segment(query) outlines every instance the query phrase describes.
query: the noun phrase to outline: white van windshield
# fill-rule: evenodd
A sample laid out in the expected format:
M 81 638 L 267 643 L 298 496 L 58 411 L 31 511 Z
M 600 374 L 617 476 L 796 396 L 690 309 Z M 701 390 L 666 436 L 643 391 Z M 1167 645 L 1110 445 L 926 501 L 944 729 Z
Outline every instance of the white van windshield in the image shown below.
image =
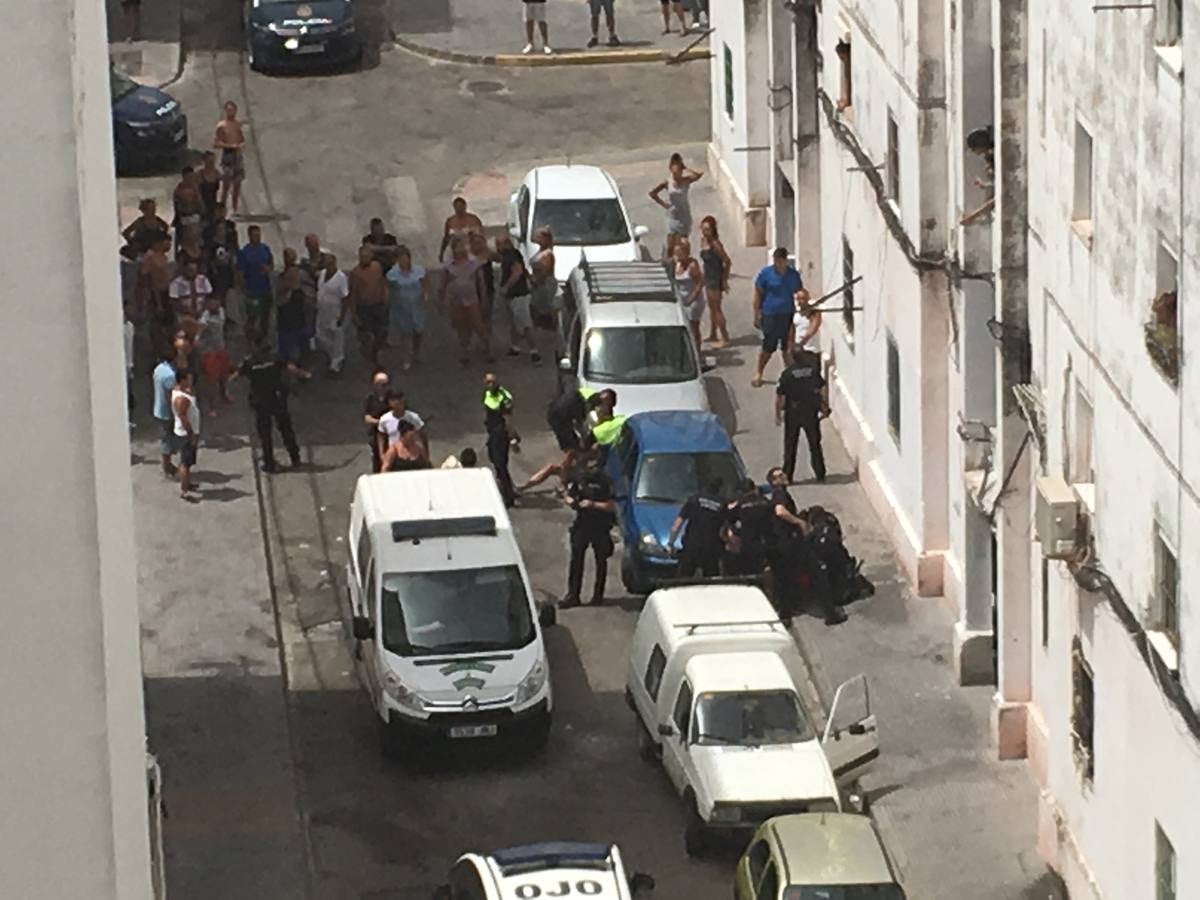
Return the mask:
M 654 384 L 686 382 L 699 377 L 693 343 L 687 328 L 683 326 L 639 326 L 590 329 L 584 347 L 584 377 L 589 380 L 625 384 Z
M 462 652 L 518 649 L 530 643 L 535 636 L 529 601 L 519 570 L 515 565 L 484 568 L 446 571 L 385 574 L 382 583 L 382 629 L 384 646 L 393 653 L 410 657 Z
M 794 692 L 786 690 L 743 692 L 707 692 L 699 695 L 696 705 L 696 743 L 703 744 L 755 746 L 769 744 L 795 743 L 811 740 L 814 734 Z

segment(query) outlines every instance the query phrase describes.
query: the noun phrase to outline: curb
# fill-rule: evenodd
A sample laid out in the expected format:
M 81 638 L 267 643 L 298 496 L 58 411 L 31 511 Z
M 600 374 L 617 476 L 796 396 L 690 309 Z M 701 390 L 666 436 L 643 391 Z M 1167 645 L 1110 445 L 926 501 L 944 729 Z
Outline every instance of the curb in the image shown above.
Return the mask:
M 396 45 L 415 54 L 442 61 L 464 64 L 515 67 L 536 67 L 644 63 L 658 62 L 667 64 L 711 58 L 711 51 L 705 47 L 692 47 L 676 54 L 660 49 L 636 49 L 593 51 L 576 51 L 550 55 L 526 55 L 518 53 L 484 54 L 471 54 L 430 47 L 414 43 L 401 35 L 393 35 Z

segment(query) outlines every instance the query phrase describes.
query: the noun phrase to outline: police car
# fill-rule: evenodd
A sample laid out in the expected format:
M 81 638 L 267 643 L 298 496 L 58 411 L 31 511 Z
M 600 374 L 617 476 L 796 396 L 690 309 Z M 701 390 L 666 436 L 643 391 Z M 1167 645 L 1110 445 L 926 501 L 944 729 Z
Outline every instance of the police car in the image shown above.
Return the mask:
M 537 898 L 601 898 L 605 900 L 631 900 L 648 897 L 654 888 L 654 879 L 640 872 L 627 877 L 617 845 L 580 842 L 550 842 L 527 845 L 496 851 L 489 855 L 467 854 L 459 859 L 449 873 L 449 881 L 434 891 L 432 900 L 533 900 Z

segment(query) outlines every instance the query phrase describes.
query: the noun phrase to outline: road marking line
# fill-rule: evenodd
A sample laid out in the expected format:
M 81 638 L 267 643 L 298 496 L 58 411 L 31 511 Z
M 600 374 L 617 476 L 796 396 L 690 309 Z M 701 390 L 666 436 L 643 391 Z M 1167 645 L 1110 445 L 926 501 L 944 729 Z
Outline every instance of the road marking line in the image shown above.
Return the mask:
M 427 222 L 420 192 L 415 179 L 410 176 L 397 176 L 384 180 L 384 193 L 388 204 L 389 218 L 385 223 L 390 231 L 403 243 L 416 244 L 429 238 Z

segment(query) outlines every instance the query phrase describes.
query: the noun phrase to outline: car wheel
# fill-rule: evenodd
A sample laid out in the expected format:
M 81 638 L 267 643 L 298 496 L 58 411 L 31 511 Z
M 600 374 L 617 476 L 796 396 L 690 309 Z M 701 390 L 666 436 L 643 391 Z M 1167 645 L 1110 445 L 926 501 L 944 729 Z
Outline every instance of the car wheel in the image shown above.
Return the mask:
M 265 71 L 255 54 L 252 42 L 247 42 L 247 62 L 250 69 L 255 72 L 262 73 Z
M 658 757 L 658 748 L 641 718 L 635 715 L 635 719 L 637 732 L 637 743 L 639 755 L 645 762 L 655 762 Z
M 631 553 L 627 553 L 623 555 L 621 571 L 623 586 L 628 593 L 634 595 L 645 595 L 650 593 L 650 587 Z
M 684 835 L 685 849 L 687 854 L 694 857 L 703 855 L 708 849 L 708 837 L 707 828 L 699 814 L 695 796 L 689 793 L 685 799 L 686 805 L 686 817 Z

